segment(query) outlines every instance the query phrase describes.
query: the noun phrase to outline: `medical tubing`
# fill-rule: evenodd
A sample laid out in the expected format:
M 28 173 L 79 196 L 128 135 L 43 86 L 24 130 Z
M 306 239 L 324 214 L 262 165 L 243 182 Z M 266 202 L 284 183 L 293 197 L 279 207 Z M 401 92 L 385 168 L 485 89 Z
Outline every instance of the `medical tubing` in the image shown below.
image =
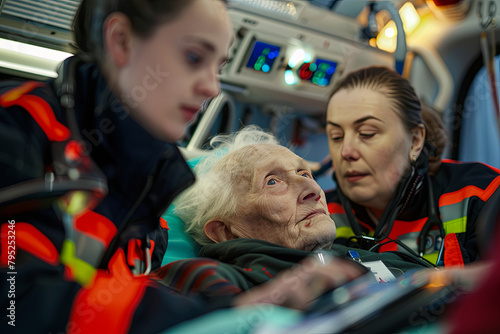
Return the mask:
M 388 237 L 389 240 L 385 242 L 381 243 L 379 243 L 371 247 L 368 251 L 373 252 L 374 252 L 376 248 L 377 248 L 390 243 L 393 242 L 400 246 L 404 248 L 408 253 L 404 253 L 400 251 L 388 251 L 388 253 L 394 253 L 401 257 L 404 257 L 405 259 L 412 260 L 410 261 L 416 263 L 420 264 L 424 263 L 427 267 L 436 268 L 436 265 L 431 262 L 423 257 L 418 255 L 414 251 L 399 240 L 395 240 L 391 238 Z

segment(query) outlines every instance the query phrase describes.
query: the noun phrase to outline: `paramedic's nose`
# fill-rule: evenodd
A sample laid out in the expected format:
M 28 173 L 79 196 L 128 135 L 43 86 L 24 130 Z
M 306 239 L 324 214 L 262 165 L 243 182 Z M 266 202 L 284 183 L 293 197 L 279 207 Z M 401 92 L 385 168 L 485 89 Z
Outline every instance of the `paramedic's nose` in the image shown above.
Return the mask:
M 343 139 L 342 145 L 341 152 L 343 159 L 347 160 L 348 161 L 355 161 L 359 159 L 360 157 L 359 152 L 356 147 L 356 140 L 355 136 L 349 136 L 345 135 Z
M 199 94 L 203 95 L 204 98 L 209 98 L 217 96 L 220 92 L 220 83 L 216 72 L 212 70 L 207 70 L 203 75 L 198 84 L 197 88 Z
M 318 201 L 321 197 L 321 193 L 322 191 L 319 185 L 312 179 L 307 177 L 301 176 L 304 179 L 301 183 L 302 188 L 303 188 L 299 195 L 299 203 L 304 203 L 310 201 Z

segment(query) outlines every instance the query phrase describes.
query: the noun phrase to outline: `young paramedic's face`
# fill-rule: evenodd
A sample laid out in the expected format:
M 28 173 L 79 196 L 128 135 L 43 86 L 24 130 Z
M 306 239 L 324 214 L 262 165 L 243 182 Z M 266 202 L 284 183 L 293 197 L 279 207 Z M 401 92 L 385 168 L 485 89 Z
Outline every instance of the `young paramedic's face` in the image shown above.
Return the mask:
M 409 167 L 409 154 L 411 147 L 411 138 L 405 129 L 401 120 L 394 110 L 392 102 L 382 93 L 365 88 L 357 88 L 346 90 L 342 90 L 335 94 L 329 102 L 327 114 L 327 134 L 329 138 L 329 148 L 338 183 L 345 195 L 356 203 L 369 207 L 377 214 L 382 213 L 391 199 L 402 176 Z
M 330 247 L 336 235 L 336 227 L 329 215 L 324 193 L 320 187 L 313 179 L 307 163 L 288 149 L 277 145 L 257 144 L 243 148 L 240 155 L 245 167 L 236 176 L 240 181 L 237 193 L 241 195 L 241 199 L 237 217 L 230 224 L 231 231 L 236 237 L 245 238 L 254 238 L 264 240 L 292 248 L 307 250 L 312 250 Z
M 214 0 L 194 0 L 176 19 L 158 27 L 154 34 L 146 39 L 136 36 L 132 40 L 130 58 L 126 67 L 121 69 L 118 79 L 123 99 L 131 106 L 131 115 L 158 139 L 172 141 L 180 139 L 184 135 L 186 126 L 195 116 L 205 99 L 218 95 L 220 88 L 217 76 L 221 66 L 225 63 L 233 35 L 232 27 L 223 2 Z

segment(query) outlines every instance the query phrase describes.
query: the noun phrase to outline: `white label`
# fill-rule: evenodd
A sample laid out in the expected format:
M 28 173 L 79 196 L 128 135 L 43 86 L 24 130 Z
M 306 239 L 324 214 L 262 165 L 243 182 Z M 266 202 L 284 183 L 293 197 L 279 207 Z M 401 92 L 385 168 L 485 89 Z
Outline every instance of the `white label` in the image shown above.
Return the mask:
M 362 262 L 363 265 L 369 268 L 378 283 L 386 283 L 394 281 L 396 281 L 396 277 L 392 274 L 382 261 L 378 260 L 379 261 Z

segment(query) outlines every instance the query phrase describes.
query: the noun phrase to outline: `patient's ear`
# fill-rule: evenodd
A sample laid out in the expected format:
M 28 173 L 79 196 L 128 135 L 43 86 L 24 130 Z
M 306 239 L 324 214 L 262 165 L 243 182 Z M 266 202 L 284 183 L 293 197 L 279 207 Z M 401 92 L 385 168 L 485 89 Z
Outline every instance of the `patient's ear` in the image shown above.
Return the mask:
M 216 220 L 212 220 L 207 222 L 204 226 L 204 231 L 207 237 L 216 243 L 229 240 L 236 239 L 236 238 L 229 229 L 224 222 Z

